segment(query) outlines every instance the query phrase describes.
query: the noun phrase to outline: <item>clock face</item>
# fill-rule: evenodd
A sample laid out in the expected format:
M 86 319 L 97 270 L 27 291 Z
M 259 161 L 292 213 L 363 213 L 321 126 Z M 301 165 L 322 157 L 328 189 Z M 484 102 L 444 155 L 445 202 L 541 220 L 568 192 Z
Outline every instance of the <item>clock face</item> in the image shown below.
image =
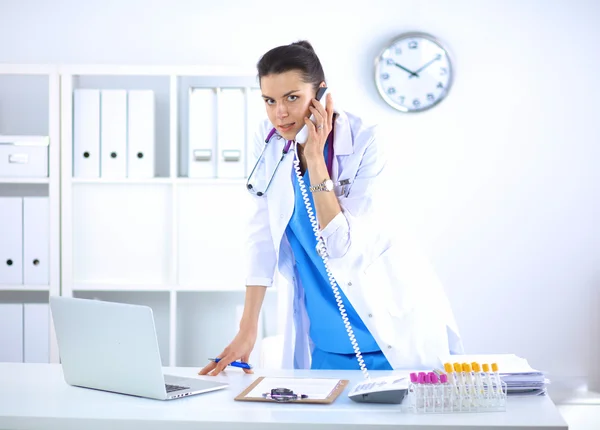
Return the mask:
M 378 90 L 383 99 L 392 107 L 402 112 L 419 112 L 433 107 L 446 97 L 452 83 L 452 66 L 450 58 L 445 48 L 432 36 L 422 33 L 407 33 L 395 39 L 378 56 L 375 63 L 375 79 Z

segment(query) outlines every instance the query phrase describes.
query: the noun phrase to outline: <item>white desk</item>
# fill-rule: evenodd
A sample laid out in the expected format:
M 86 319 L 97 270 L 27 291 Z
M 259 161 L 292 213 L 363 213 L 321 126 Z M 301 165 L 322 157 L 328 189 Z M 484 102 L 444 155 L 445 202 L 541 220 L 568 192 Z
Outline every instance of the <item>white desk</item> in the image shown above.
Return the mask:
M 64 381 L 60 364 L 20 364 L 0 363 L 0 430 L 38 429 L 49 430 L 111 430 L 142 429 L 146 430 L 213 429 L 231 430 L 276 429 L 294 430 L 298 429 L 409 429 L 428 430 L 457 429 L 532 430 L 564 430 L 568 428 L 549 397 L 522 398 L 510 398 L 506 412 L 423 415 L 401 412 L 396 405 L 358 404 L 347 398 L 348 387 L 332 405 L 286 404 L 239 402 L 232 400 L 258 376 L 292 376 L 330 377 L 350 379 L 352 384 L 362 378 L 361 372 L 297 371 L 257 372 L 253 375 L 244 375 L 237 369 L 228 369 L 228 375 L 218 375 L 219 379 L 226 380 L 231 384 L 228 389 L 170 401 L 158 401 L 68 386 Z M 185 376 L 195 376 L 197 368 L 165 368 L 165 372 Z M 373 377 L 384 376 L 390 372 L 371 372 Z

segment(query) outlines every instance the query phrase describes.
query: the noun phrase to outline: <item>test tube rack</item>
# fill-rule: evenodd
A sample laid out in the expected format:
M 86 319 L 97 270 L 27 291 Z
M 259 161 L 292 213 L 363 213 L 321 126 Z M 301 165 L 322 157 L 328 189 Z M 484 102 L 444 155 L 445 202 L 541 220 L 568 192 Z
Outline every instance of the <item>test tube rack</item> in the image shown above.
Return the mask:
M 449 413 L 487 412 L 501 412 L 506 411 L 507 395 L 507 385 L 499 378 L 482 377 L 470 378 L 466 375 L 453 375 L 439 374 L 432 372 L 428 373 L 420 372 L 416 378 L 411 373 L 411 381 L 405 401 L 405 406 L 412 412 L 420 414 Z

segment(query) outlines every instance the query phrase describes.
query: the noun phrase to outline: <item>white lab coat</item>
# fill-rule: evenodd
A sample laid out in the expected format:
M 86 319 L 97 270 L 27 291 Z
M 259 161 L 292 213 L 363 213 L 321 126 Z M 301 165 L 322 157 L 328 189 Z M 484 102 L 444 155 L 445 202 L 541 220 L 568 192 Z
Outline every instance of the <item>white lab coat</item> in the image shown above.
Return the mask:
M 350 185 L 335 188 L 342 210 L 321 232 L 329 254 L 329 266 L 339 286 L 369 330 L 394 369 L 413 369 L 438 367 L 442 364 L 440 357 L 464 351 L 448 299 L 434 274 L 424 261 L 403 246 L 397 246 L 389 232 L 379 230 L 377 192 L 381 185 L 376 183 L 381 176 L 386 162 L 381 142 L 376 138 L 376 127 L 367 125 L 359 118 L 339 110 L 335 120 L 332 176 L 334 181 L 349 179 Z M 265 196 L 251 197 L 253 212 L 249 215 L 247 254 L 246 285 L 272 286 L 276 268 L 291 290 L 286 299 L 283 368 L 309 367 L 311 344 L 308 334 L 309 323 L 301 296 L 301 287 L 295 274 L 293 252 L 284 232 L 294 210 L 293 167 L 293 153 L 291 149 L 282 162 Z M 285 141 L 275 134 L 266 149 L 264 155 L 251 180 L 257 189 L 262 190 L 280 158 Z M 258 158 L 272 125 L 266 118 L 255 135 L 254 143 L 254 159 Z

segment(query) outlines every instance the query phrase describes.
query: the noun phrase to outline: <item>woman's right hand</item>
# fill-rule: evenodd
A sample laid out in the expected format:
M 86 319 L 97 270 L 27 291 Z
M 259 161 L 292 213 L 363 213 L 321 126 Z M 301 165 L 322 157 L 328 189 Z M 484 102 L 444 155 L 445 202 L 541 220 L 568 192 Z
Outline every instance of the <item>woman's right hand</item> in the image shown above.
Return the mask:
M 239 359 L 240 360 L 247 363 L 250 355 L 254 347 L 257 337 L 257 330 L 249 328 L 241 328 L 230 344 L 224 349 L 222 353 L 217 356 L 220 360 L 218 363 L 212 362 L 199 371 L 198 375 L 203 375 L 216 376 L 227 367 L 230 363 Z M 245 373 L 253 373 L 252 369 L 243 369 Z

